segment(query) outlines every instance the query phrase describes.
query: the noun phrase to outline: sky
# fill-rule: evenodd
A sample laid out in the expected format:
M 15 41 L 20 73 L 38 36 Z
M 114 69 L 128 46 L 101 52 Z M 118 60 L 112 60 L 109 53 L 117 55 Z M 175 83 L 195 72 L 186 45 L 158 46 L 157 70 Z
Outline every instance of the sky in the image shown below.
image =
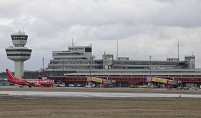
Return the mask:
M 168 58 L 178 58 L 178 41 L 179 43 L 179 57 L 182 62 L 185 56 L 190 56 L 195 55 L 196 61 L 196 68 L 201 68 L 201 56 L 200 52 L 201 48 L 201 0 L 0 0 L 0 72 L 4 72 L 7 67 L 12 71 L 14 71 L 14 62 L 8 59 L 6 55 L 5 48 L 13 45 L 10 35 L 20 30 L 25 32 L 28 36 L 26 47 L 32 49 L 31 58 L 24 62 L 24 70 L 28 70 L 35 71 L 43 68 L 43 56 L 45 69 L 52 58 L 52 51 L 61 51 L 68 50 L 68 46 L 72 46 L 72 38 L 75 46 L 86 46 L 92 44 L 92 53 L 97 57 L 94 59 L 101 59 L 104 52 L 107 54 L 113 54 L 115 58 L 118 52 L 119 57 L 129 57 L 130 60 L 149 60 L 149 56 L 151 55 L 153 60 L 165 60 Z M 117 39 L 118 41 L 118 51 L 117 50 Z

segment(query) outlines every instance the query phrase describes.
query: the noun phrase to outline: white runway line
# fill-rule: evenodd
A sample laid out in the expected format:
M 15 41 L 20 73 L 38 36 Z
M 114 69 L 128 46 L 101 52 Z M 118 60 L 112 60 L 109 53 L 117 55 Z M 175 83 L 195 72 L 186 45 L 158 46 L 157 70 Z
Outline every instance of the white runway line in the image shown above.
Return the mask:
M 18 96 L 35 97 L 181 97 L 179 96 L 184 97 L 201 98 L 201 94 L 180 94 L 162 93 L 122 93 L 104 92 L 47 92 L 29 91 L 0 91 L 0 94 L 9 94 L 11 96 Z

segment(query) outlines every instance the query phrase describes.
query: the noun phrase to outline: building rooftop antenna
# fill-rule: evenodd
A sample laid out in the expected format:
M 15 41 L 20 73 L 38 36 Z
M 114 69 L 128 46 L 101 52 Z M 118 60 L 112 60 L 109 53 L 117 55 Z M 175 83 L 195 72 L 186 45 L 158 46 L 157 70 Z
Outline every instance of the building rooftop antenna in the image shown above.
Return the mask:
M 24 30 L 24 25 L 22 25 L 22 32 L 25 33 Z
M 179 60 L 179 40 L 178 42 L 178 62 Z
M 118 37 L 117 40 L 117 51 L 116 60 L 118 57 Z
M 72 46 L 74 46 L 73 39 L 72 37 Z

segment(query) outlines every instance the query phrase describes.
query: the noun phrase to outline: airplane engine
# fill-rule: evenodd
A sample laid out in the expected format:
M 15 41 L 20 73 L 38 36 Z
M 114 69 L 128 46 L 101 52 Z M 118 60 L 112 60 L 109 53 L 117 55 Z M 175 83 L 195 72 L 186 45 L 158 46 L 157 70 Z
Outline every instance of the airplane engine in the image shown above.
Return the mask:
M 33 84 L 35 83 L 28 83 L 29 88 L 30 88 L 35 85 Z
M 42 85 L 40 84 L 36 83 L 38 84 L 34 84 L 34 87 L 40 87 Z
M 29 88 L 34 87 L 40 87 L 42 85 L 38 83 L 28 83 Z

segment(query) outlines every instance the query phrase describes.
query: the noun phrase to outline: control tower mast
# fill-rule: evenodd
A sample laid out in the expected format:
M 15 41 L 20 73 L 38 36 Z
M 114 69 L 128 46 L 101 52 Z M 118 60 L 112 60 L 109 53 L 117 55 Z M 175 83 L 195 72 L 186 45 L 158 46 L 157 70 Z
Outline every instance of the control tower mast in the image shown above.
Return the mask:
M 5 49 L 6 50 L 7 58 L 15 62 L 15 76 L 19 78 L 22 78 L 24 74 L 24 61 L 28 60 L 29 59 L 30 59 L 31 54 L 32 50 L 27 48 L 28 47 L 23 47 L 26 45 L 27 41 L 28 35 L 24 34 L 26 33 L 24 32 L 19 31 L 19 32 L 11 34 L 11 36 L 12 42 L 14 46 L 10 46 Z

